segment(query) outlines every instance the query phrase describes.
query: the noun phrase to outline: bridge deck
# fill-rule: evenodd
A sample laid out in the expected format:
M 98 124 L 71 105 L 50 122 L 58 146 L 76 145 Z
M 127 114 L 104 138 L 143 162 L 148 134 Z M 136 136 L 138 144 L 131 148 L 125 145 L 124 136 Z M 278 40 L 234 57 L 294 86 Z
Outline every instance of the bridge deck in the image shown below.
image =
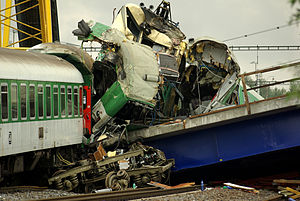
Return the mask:
M 188 118 L 182 121 L 180 120 L 135 131 L 129 133 L 129 139 L 132 140 L 143 138 L 146 143 L 159 149 L 163 150 L 168 158 L 175 158 L 176 164 L 176 170 L 197 167 L 245 157 L 268 152 L 300 146 L 300 137 L 299 133 L 300 129 L 300 99 L 288 99 L 282 96 L 281 98 L 265 100 L 250 104 L 251 115 L 248 115 L 246 107 L 243 105 L 227 108 L 217 111 Z

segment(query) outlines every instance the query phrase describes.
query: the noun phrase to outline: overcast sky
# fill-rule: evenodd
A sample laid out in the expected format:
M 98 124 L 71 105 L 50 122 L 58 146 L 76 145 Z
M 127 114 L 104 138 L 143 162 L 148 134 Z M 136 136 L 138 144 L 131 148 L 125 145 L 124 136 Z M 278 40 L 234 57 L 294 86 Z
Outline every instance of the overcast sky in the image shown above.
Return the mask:
M 184 0 L 171 0 L 172 17 L 174 22 L 179 22 L 180 29 L 184 32 L 187 38 L 193 37 L 210 36 L 222 41 L 231 38 L 287 24 L 293 12 L 293 10 L 287 0 Z M 161 1 L 159 0 L 149 0 L 145 1 L 133 0 L 84 0 L 57 0 L 61 41 L 78 44 L 77 38 L 72 35 L 71 31 L 77 28 L 77 22 L 82 19 L 89 20 L 94 20 L 107 25 L 111 25 L 113 8 L 120 9 L 123 4 L 130 3 L 138 4 L 142 1 L 147 7 L 152 4 L 156 8 Z M 300 25 L 294 25 L 285 28 L 249 37 L 226 42 L 229 46 L 234 45 L 300 45 Z M 278 52 L 272 52 L 258 52 L 258 69 L 263 68 L 293 60 L 300 59 L 300 51 Z M 256 61 L 256 52 L 234 52 L 239 62 L 243 72 L 254 70 L 254 64 L 249 64 L 253 61 Z

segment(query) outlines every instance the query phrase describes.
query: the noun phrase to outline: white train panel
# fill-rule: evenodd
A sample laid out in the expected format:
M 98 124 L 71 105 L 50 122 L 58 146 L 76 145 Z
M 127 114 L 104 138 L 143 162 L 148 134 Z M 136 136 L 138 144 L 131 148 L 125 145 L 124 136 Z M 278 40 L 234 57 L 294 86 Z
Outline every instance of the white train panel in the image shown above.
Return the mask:
M 4 48 L 0 48 L 0 65 L 1 71 L 0 78 L 5 79 L 27 80 L 59 82 L 78 83 L 83 83 L 83 79 L 81 73 L 70 63 L 58 57 L 52 55 L 48 55 L 37 53 L 32 52 L 18 51 Z
M 74 119 L 62 119 L 42 121 L 19 122 L 13 123 L 6 123 L 0 125 L 0 157 L 15 154 L 26 152 L 52 148 L 75 144 L 80 144 L 82 141 L 83 126 L 83 122 L 82 118 L 76 118 Z

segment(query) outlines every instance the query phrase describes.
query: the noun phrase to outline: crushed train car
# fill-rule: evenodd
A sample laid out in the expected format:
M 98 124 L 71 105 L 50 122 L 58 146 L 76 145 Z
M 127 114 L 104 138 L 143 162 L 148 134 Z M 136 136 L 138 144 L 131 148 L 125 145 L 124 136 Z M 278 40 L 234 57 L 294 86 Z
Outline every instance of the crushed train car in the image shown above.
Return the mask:
M 155 11 L 142 5 L 127 4 L 121 8 L 110 27 L 97 22 L 91 21 L 87 23 L 83 20 L 78 23 L 78 28 L 72 32 L 79 40 L 88 41 L 95 41 L 101 43 L 101 49 L 92 69 L 94 77 L 94 104 L 92 112 L 93 122 L 92 132 L 97 135 L 101 135 L 101 131 L 110 129 L 115 131 L 117 125 L 128 125 L 132 128 L 145 127 L 164 122 L 174 118 L 184 118 L 188 116 L 210 111 L 222 107 L 239 103 L 240 96 L 239 92 L 240 84 L 238 76 L 240 68 L 234 56 L 225 44 L 214 39 L 206 37 L 195 40 L 184 41 L 185 36 L 178 27 L 170 18 L 170 3 L 163 1 Z M 256 99 L 260 99 L 260 96 L 252 96 Z
M 184 112 L 188 114 L 194 115 L 210 111 L 212 106 L 207 107 L 213 100 L 222 103 L 218 106 L 229 105 L 237 103 L 237 96 L 236 92 L 237 80 L 237 76 L 240 72 L 240 68 L 234 56 L 229 49 L 226 44 L 208 37 L 202 37 L 195 41 L 191 40 L 190 45 L 187 51 L 187 61 L 189 65 L 182 75 L 181 81 L 179 88 L 184 97 L 183 104 Z M 221 93 L 226 93 L 226 97 L 218 95 Z M 230 79 L 230 84 L 225 85 Z

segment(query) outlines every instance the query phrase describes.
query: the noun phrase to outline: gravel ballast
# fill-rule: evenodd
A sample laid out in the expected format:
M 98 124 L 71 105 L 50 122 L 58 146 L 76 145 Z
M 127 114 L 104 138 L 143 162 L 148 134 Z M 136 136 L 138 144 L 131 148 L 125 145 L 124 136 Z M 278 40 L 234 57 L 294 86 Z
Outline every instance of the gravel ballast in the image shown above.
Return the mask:
M 249 201 L 247 200 L 256 201 L 262 201 L 278 197 L 278 194 L 275 192 L 266 190 L 262 190 L 257 193 L 249 192 L 241 190 L 235 189 L 224 189 L 220 188 L 216 188 L 208 189 L 204 191 L 199 190 L 191 192 L 172 195 L 155 197 L 138 199 L 135 201 L 162 201 L 160 200 L 169 201 Z M 286 200 L 284 199 L 276 199 L 277 201 L 280 200 Z
M 209 188 L 204 191 L 199 190 L 191 192 L 170 195 L 138 199 L 135 201 L 159 201 L 163 200 L 168 201 L 212 201 L 249 201 L 247 200 L 256 201 L 261 201 L 268 200 L 273 198 L 278 197 L 278 193 L 273 191 L 265 190 L 260 190 L 259 193 L 250 192 L 242 190 L 236 189 L 225 189 L 218 187 L 214 188 Z M 34 200 L 50 198 L 59 197 L 65 196 L 76 195 L 76 193 L 49 189 L 41 191 L 22 191 L 11 193 L 0 193 L 0 201 L 5 201 Z M 287 200 L 285 199 L 275 199 L 278 200 Z
M 30 200 L 34 200 L 51 198 L 58 197 L 74 195 L 76 195 L 76 193 L 63 191 L 50 189 L 46 189 L 48 190 L 36 191 L 20 191 L 12 193 L 0 193 L 0 201 L 11 201 Z

